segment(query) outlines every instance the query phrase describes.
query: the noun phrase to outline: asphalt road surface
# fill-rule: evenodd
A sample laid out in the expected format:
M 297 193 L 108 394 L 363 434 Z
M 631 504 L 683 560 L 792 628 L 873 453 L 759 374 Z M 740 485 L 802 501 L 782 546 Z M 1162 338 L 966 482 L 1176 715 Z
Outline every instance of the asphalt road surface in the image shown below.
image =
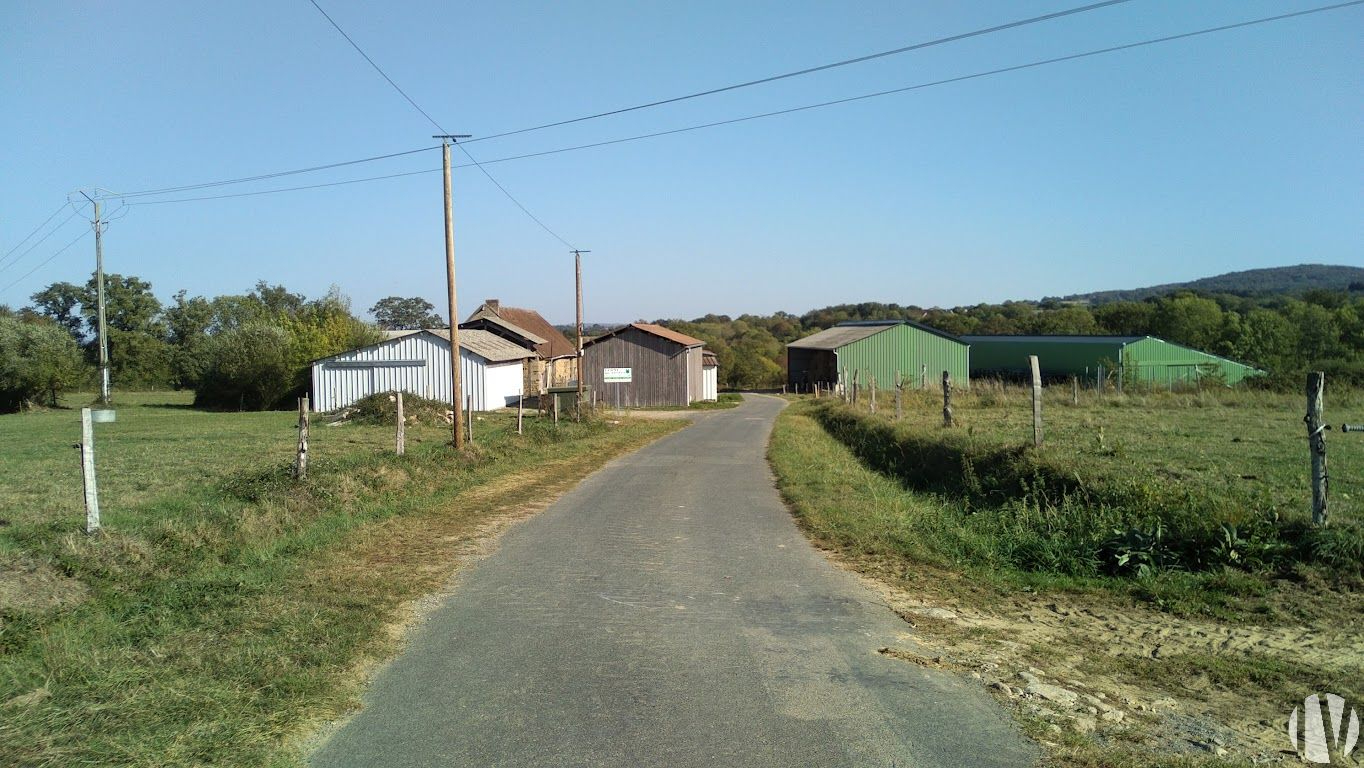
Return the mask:
M 911 629 L 851 577 L 830 565 L 800 534 L 776 492 L 765 458 L 767 438 L 782 401 L 751 394 L 740 408 L 702 415 L 693 426 L 608 465 L 540 514 L 508 532 L 496 553 L 467 573 L 458 589 L 413 634 L 409 648 L 379 674 L 358 713 L 312 755 L 317 768 L 395 766 L 744 766 L 1029 766 L 1038 756 L 977 683 L 879 654 L 878 648 L 899 644 Z

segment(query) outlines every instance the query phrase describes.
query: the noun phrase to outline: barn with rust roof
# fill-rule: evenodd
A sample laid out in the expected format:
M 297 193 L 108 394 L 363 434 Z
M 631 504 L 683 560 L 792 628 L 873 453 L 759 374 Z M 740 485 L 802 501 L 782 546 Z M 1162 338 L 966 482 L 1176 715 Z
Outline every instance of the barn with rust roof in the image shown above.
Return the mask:
M 655 324 L 632 323 L 595 338 L 584 344 L 584 383 L 596 393 L 599 401 L 609 406 L 634 407 L 669 406 L 686 406 L 705 398 L 703 373 L 704 341 Z M 606 369 L 614 369 L 616 375 L 610 378 L 619 379 L 621 369 L 629 369 L 629 382 L 607 381 Z
M 535 310 L 502 305 L 498 299 L 487 299 L 459 327 L 484 330 L 534 350 L 537 358 L 527 369 L 526 393 L 531 396 L 544 393 L 549 387 L 564 386 L 576 380 L 576 345 Z

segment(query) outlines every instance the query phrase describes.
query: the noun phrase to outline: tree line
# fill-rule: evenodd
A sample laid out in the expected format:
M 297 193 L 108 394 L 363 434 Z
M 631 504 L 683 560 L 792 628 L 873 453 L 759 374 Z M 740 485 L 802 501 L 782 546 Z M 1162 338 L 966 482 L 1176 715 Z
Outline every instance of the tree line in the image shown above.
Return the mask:
M 336 288 L 311 300 L 282 286 L 259 282 L 250 292 L 205 298 L 178 291 L 170 304 L 163 304 L 154 294 L 150 283 L 132 275 L 106 274 L 104 283 L 110 375 L 117 390 L 194 389 L 196 405 L 209 408 L 260 409 L 278 407 L 307 390 L 310 361 L 383 339 L 381 329 L 352 315 L 349 299 Z M 31 296 L 32 305 L 16 310 L 0 306 L 0 410 L 16 410 L 29 405 L 53 404 L 61 391 L 94 386 L 94 367 L 98 358 L 96 281 L 94 275 L 83 285 L 57 281 Z
M 1298 388 L 1305 370 L 1326 370 L 1329 380 L 1359 386 L 1364 385 L 1364 286 L 1349 291 L 1311 290 L 1296 296 L 1272 295 L 1248 296 L 1183 292 L 1137 301 L 1115 301 L 1093 305 L 1056 299 L 982 304 L 945 309 L 872 302 L 831 306 L 796 315 L 780 312 L 770 315 L 708 315 L 690 320 L 661 320 L 657 323 L 705 340 L 718 359 L 722 387 L 739 389 L 781 386 L 785 378 L 785 344 L 845 321 L 904 320 L 916 322 L 954 335 L 991 334 L 1055 335 L 1060 334 L 1153 336 L 1247 363 L 1269 372 L 1259 385 Z
M 704 340 L 718 358 L 721 387 L 737 389 L 775 387 L 785 381 L 785 344 L 847 320 L 910 320 L 953 334 L 1077 334 L 1152 335 L 1253 365 L 1269 372 L 1260 384 L 1297 388 L 1306 370 L 1325 370 L 1330 381 L 1364 386 L 1364 290 L 1310 290 L 1296 296 L 1177 293 L 1138 301 L 1124 300 L 1093 304 L 1055 299 L 982 304 L 946 309 L 872 302 L 831 306 L 796 315 L 707 315 L 690 320 L 654 321 Z M 112 380 L 118 389 L 193 389 L 197 405 L 210 408 L 259 409 L 286 406 L 307 389 L 311 361 L 383 339 L 382 330 L 446 326 L 431 304 L 420 298 L 386 297 L 369 309 L 377 323 L 368 323 L 352 314 L 349 300 L 335 287 L 314 300 L 261 280 L 250 292 L 206 298 L 180 291 L 165 305 L 153 294 L 151 284 L 136 276 L 105 275 L 106 316 Z M 93 366 L 97 358 L 95 277 L 80 285 L 58 281 L 31 295 L 31 305 L 15 310 L 0 305 L 0 411 L 54 403 L 61 391 L 94 386 Z

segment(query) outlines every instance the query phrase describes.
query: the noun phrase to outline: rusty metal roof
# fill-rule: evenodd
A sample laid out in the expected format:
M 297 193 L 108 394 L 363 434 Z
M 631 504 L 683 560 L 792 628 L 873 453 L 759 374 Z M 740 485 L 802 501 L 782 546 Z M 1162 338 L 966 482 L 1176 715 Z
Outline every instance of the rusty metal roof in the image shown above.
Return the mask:
M 552 325 L 534 310 L 501 305 L 491 306 L 485 301 L 465 322 L 470 322 L 477 319 L 496 318 L 537 336 L 542 340 L 535 345 L 536 351 L 543 359 L 576 356 L 576 347 L 564 334 Z
M 594 338 L 589 342 L 585 342 L 585 346 L 596 343 L 616 335 L 628 329 L 633 328 L 689 348 L 691 347 L 704 346 L 705 341 L 672 330 L 660 325 L 636 322 L 613 330 L 601 336 Z

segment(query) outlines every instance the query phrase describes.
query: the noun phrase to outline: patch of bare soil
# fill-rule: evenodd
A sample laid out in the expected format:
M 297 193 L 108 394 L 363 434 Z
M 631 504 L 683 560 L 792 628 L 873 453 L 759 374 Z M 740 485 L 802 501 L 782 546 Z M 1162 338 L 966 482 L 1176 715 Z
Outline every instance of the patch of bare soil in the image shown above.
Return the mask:
M 924 666 L 959 670 L 986 686 L 1005 704 L 1017 709 L 1036 736 L 1057 755 L 1079 744 L 1100 747 L 1119 743 L 1156 754 L 1199 756 L 1256 764 L 1296 758 L 1287 739 L 1286 722 L 1293 705 L 1311 692 L 1282 681 L 1254 684 L 1210 680 L 1206 673 L 1181 674 L 1184 667 L 1159 668 L 1187 658 L 1226 660 L 1244 669 L 1275 668 L 1275 664 L 1309 665 L 1328 670 L 1342 681 L 1364 666 L 1364 595 L 1342 596 L 1348 604 L 1341 622 L 1331 627 L 1226 625 L 1212 620 L 1177 617 L 1095 594 L 1003 594 L 974 585 L 958 573 L 932 571 L 920 573 L 911 584 L 875 564 L 850 562 L 831 552 L 834 563 L 852 571 L 914 630 L 905 637 L 907 648 L 885 648 L 880 652 Z

